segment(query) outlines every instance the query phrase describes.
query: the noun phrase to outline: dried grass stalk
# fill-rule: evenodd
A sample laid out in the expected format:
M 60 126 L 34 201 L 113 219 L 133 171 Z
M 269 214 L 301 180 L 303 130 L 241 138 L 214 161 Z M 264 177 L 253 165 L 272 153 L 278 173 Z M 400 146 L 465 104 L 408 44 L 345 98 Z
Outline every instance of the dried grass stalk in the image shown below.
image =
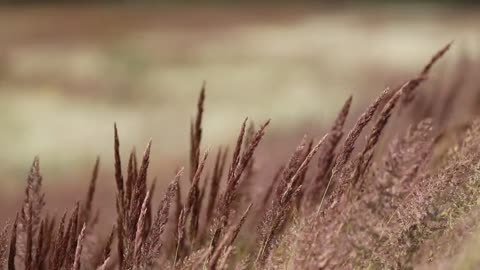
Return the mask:
M 232 210 L 232 204 L 236 196 L 239 181 L 256 148 L 263 137 L 270 120 L 264 123 L 254 135 L 252 141 L 240 156 L 243 139 L 245 132 L 245 126 L 247 119 L 244 121 L 239 135 L 237 141 L 228 175 L 226 186 L 219 202 L 213 228 L 213 234 L 210 246 L 211 250 L 215 250 L 218 241 L 223 231 L 227 226 L 229 217 Z
M 8 270 L 15 270 L 15 260 L 17 249 L 16 250 L 17 234 L 17 227 L 19 219 L 18 214 L 19 213 L 17 213 L 14 224 L 13 225 L 9 246 L 8 266 Z
M 100 161 L 100 157 L 97 157 L 92 174 L 87 194 L 85 202 L 83 218 L 84 221 L 88 223 L 90 221 L 92 209 L 93 200 L 95 192 L 97 177 L 98 179 L 98 174 Z
M 83 246 L 85 235 L 86 224 L 84 223 L 82 228 L 78 237 L 77 244 L 75 251 L 75 257 L 73 265 L 72 270 L 80 270 L 80 262 Z
M 309 192 L 306 197 L 307 203 L 313 204 L 319 200 L 318 195 L 324 193 L 328 181 L 335 158 L 335 150 L 340 141 L 343 136 L 343 128 L 351 106 L 352 100 L 352 95 L 345 102 L 336 119 L 323 146 L 319 151 L 319 156 L 317 164 L 317 172 L 315 177 L 310 185 Z

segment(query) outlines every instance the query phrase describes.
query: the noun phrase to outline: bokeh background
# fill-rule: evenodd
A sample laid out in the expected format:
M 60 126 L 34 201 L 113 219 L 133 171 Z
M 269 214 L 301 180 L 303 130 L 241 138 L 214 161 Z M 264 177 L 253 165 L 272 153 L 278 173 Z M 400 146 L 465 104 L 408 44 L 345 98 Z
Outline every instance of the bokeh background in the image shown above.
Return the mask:
M 154 140 L 150 176 L 159 176 L 158 190 L 162 189 L 178 167 L 187 165 L 189 129 L 200 87 L 206 80 L 207 96 L 204 124 L 204 147 L 230 144 L 233 140 L 245 116 L 258 123 L 271 118 L 272 123 L 260 148 L 259 163 L 268 165 L 273 155 L 286 157 L 305 132 L 317 137 L 327 127 L 348 95 L 354 94 L 353 111 L 358 112 L 387 85 L 396 85 L 419 71 L 432 54 L 454 39 L 454 48 L 432 74 L 437 85 L 450 81 L 449 76 L 467 63 L 473 71 L 480 58 L 480 6 L 474 1 L 352 1 L 312 2 L 274 1 L 270 2 L 198 1 L 51 1 L 3 0 L 0 6 L 0 176 L 1 216 L 14 213 L 22 199 L 28 169 L 35 155 L 39 155 L 48 205 L 61 210 L 84 197 L 92 166 L 98 154 L 101 158 L 99 198 L 113 208 L 113 122 L 118 124 L 124 158 L 134 145 L 141 154 L 149 139 Z M 478 72 L 470 72 L 474 79 Z

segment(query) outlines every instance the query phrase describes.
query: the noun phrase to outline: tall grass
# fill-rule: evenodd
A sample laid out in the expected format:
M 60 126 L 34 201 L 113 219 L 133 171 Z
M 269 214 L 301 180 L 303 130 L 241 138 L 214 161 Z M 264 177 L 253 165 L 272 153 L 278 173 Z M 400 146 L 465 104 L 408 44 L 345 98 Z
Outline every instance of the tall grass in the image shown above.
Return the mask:
M 423 242 L 446 230 L 448 222 L 453 222 L 458 213 L 448 220 L 441 214 L 445 211 L 471 210 L 475 196 L 480 190 L 478 183 L 480 122 L 472 121 L 459 135 L 463 140 L 446 151 L 436 152 L 437 147 L 447 135 L 446 130 L 435 124 L 437 119 L 445 117 L 442 113 L 420 121 L 404 111 L 414 110 L 414 100 L 419 87 L 427 78 L 433 66 L 451 48 L 449 44 L 433 56 L 419 74 L 399 87 L 383 90 L 359 118 L 348 133 L 345 126 L 353 99 L 348 97 L 328 133 L 315 143 L 313 138 L 304 137 L 288 160 L 281 166 L 261 196 L 251 196 L 252 189 L 258 190 L 258 181 L 265 181 L 256 172 L 263 169 L 255 163 L 255 151 L 268 130 L 269 119 L 257 128 L 244 119 L 232 151 L 220 146 L 212 159 L 211 150 L 202 146 L 202 123 L 206 96 L 205 83 L 200 91 L 195 118 L 191 122 L 188 176 L 183 168 L 177 171 L 157 207 L 152 205 L 155 181 L 148 186 L 151 142 L 147 145 L 139 163 L 135 149 L 131 151 L 126 168 L 122 165 L 119 131 L 114 124 L 114 165 L 116 189 L 116 221 L 109 235 L 104 239 L 97 234 L 98 216 L 93 213 L 97 178 L 101 159 L 96 160 L 85 199 L 60 216 L 43 213 L 45 204 L 39 160 L 35 158 L 28 175 L 24 201 L 13 224 L 7 225 L 0 235 L 0 267 L 8 269 L 219 269 L 320 269 L 387 268 L 402 269 L 414 266 Z M 409 128 L 390 139 L 384 135 L 393 121 L 402 124 L 409 121 Z M 180 181 L 189 183 L 188 191 L 180 191 Z M 256 229 L 257 237 L 251 237 L 252 229 Z M 367 138 L 359 143 L 362 133 Z M 316 157 L 316 165 L 310 165 Z

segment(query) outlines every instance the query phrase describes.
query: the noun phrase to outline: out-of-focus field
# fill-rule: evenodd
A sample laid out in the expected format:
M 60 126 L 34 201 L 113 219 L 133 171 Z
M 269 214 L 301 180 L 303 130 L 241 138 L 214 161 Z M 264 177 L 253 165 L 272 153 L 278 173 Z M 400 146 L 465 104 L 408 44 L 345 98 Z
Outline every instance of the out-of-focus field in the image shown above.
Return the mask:
M 135 145 L 141 151 L 149 139 L 153 138 L 152 168 L 151 175 L 158 175 L 166 167 L 168 172 L 185 163 L 188 151 L 189 121 L 194 112 L 197 95 L 203 80 L 207 80 L 207 96 L 204 129 L 205 146 L 231 143 L 244 117 L 248 116 L 259 122 L 272 117 L 272 125 L 267 133 L 266 144 L 285 144 L 280 138 L 294 136 L 297 141 L 301 132 L 318 130 L 332 119 L 347 96 L 354 93 L 354 108 L 359 108 L 386 85 L 395 84 L 416 73 L 433 53 L 451 40 L 455 40 L 455 49 L 440 68 L 446 70 L 455 63 L 456 56 L 466 53 L 472 58 L 480 58 L 480 16 L 476 11 L 443 10 L 424 6 L 408 9 L 400 7 L 352 11 L 328 10 L 317 7 L 251 8 L 121 8 L 101 7 L 0 9 L 0 175 L 2 179 L 2 196 L 5 201 L 12 201 L 20 195 L 31 159 L 38 153 L 45 180 L 51 188 L 61 189 L 65 184 L 77 186 L 79 179 L 85 187 L 96 154 L 102 157 L 102 178 L 111 179 L 113 144 L 113 122 L 118 123 L 124 155 Z M 265 145 L 261 150 L 266 163 L 273 150 Z M 446 73 L 434 72 L 435 77 Z

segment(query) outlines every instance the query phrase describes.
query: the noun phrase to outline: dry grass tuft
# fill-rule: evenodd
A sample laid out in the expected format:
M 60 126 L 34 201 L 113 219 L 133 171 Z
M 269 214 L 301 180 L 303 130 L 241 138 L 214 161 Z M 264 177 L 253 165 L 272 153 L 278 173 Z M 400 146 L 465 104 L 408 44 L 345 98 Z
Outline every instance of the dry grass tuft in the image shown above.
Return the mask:
M 460 224 L 461 217 L 473 213 L 480 190 L 478 172 L 480 168 L 480 121 L 473 121 L 455 134 L 460 140 L 447 150 L 439 147 L 449 136 L 445 124 L 440 131 L 435 124 L 445 122 L 445 113 L 432 114 L 430 119 L 421 119 L 397 112 L 411 105 L 420 84 L 426 80 L 434 65 L 451 48 L 449 44 L 435 54 L 419 74 L 394 91 L 386 89 L 367 107 L 344 138 L 345 126 L 352 104 L 352 96 L 345 101 L 328 133 L 316 143 L 305 136 L 296 148 L 287 163 L 271 174 L 272 179 L 263 179 L 265 174 L 257 173 L 280 163 L 273 157 L 262 166 L 255 158 L 255 153 L 265 134 L 269 121 L 257 127 L 245 118 L 230 156 L 227 146 L 219 147 L 211 164 L 202 145 L 204 107 L 206 92 L 204 83 L 199 95 L 196 114 L 191 123 L 188 189 L 183 196 L 180 186 L 183 169 L 177 169 L 173 180 L 168 186 L 158 206 L 153 205 L 157 178 L 149 179 L 151 140 L 148 144 L 139 163 L 135 148 L 129 154 L 126 172 L 122 168 L 119 133 L 114 123 L 114 179 L 116 186 L 116 219 L 108 236 L 101 237 L 97 234 L 99 218 L 94 202 L 100 159 L 96 160 L 85 199 L 63 214 L 60 219 L 43 212 L 45 203 L 38 157 L 34 160 L 27 178 L 25 198 L 13 225 L 5 226 L 0 235 L 0 268 L 33 270 L 40 269 L 64 270 L 101 269 L 338 269 L 408 269 L 427 263 L 419 251 L 427 244 L 451 235 L 451 228 Z M 399 132 L 391 139 L 384 134 L 394 125 Z M 257 242 L 248 231 L 258 227 Z M 260 199 L 253 195 L 262 186 Z M 363 133 L 366 137 L 365 142 L 358 140 Z M 310 165 L 317 155 L 316 165 Z M 258 181 L 269 181 L 265 186 Z

